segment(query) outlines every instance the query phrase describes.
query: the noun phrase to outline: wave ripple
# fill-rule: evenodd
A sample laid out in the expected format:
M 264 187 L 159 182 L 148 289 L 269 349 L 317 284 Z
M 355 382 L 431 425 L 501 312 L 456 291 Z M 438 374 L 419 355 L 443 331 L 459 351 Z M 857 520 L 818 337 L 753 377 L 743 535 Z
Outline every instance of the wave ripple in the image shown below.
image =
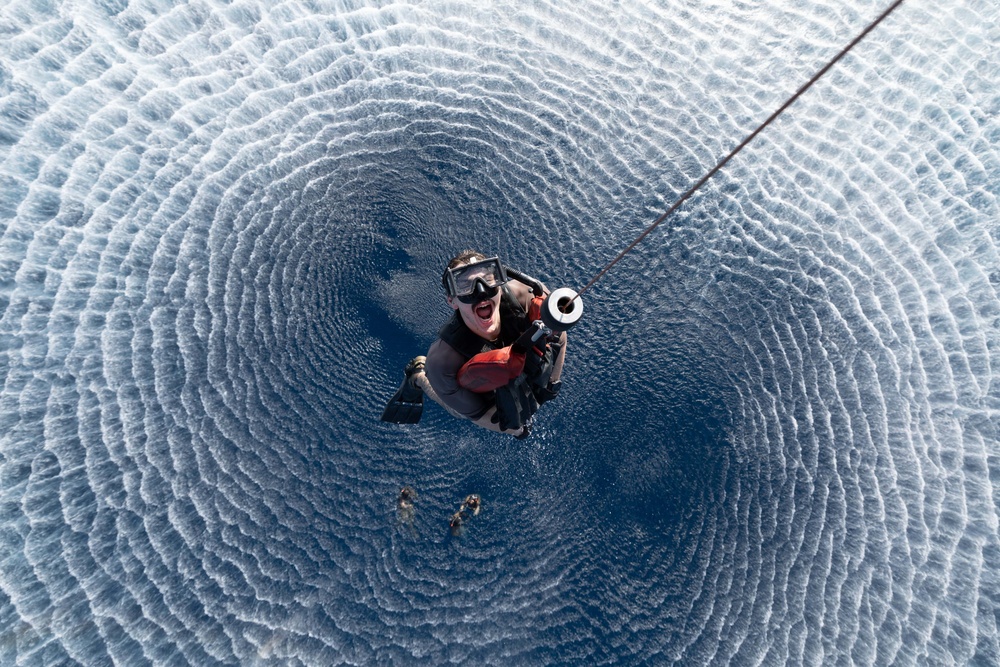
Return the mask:
M 913 664 L 1000 664 L 1000 448 L 1000 139 L 1000 9 L 984 0 L 953 7 L 914 0 L 899 10 L 590 293 L 586 321 L 573 331 L 564 397 L 541 412 L 532 439 L 516 443 L 457 422 L 432 406 L 412 429 L 376 420 L 404 362 L 427 347 L 448 311 L 435 287 L 442 262 L 462 247 L 480 247 L 555 285 L 580 286 L 879 12 L 878 4 L 637 2 L 405 3 L 353 0 L 306 3 L 111 1 L 78 6 L 11 0 L 0 15 L 0 664 Z M 484 497 L 484 511 L 458 536 L 449 535 L 446 517 L 473 491 Z M 393 503 L 403 483 L 419 492 L 413 521 L 400 520 Z

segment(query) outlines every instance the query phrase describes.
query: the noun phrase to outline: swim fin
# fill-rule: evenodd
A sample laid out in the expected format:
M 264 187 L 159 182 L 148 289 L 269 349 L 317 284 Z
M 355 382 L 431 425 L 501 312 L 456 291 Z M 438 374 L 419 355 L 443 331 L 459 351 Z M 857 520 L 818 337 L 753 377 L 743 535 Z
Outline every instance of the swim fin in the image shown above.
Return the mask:
M 405 369 L 405 376 L 402 383 L 388 403 L 381 417 L 382 421 L 391 423 L 404 424 L 418 423 L 422 415 L 423 399 L 424 394 L 420 387 L 414 385 L 411 381 L 412 375 L 419 370 L 423 370 L 426 357 L 418 356 L 409 362 Z

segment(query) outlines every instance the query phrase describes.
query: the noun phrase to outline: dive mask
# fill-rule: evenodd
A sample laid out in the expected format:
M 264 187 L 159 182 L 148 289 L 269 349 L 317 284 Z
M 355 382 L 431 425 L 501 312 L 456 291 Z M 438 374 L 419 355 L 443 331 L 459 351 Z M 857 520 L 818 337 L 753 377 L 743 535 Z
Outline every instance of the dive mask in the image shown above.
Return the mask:
M 449 295 L 466 304 L 475 304 L 494 297 L 498 293 L 501 286 L 508 281 L 505 270 L 496 256 L 487 259 L 460 266 L 447 270 L 447 286 Z

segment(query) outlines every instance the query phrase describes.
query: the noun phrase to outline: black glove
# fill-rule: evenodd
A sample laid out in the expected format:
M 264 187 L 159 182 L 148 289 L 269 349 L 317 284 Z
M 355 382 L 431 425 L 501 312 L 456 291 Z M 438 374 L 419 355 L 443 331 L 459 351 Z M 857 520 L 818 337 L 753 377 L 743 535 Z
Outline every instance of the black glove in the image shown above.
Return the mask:
M 535 388 L 533 392 L 538 403 L 540 405 L 557 397 L 561 389 L 561 381 L 554 382 L 550 382 L 545 388 Z

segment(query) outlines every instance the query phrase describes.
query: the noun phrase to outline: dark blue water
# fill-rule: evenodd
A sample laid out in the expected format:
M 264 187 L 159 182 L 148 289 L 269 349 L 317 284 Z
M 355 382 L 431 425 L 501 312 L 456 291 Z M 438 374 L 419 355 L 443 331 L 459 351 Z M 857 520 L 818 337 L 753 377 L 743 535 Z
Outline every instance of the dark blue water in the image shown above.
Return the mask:
M 14 0 L 0 11 L 0 665 L 108 665 L 997 664 L 1000 660 L 1000 387 L 992 374 L 1000 365 L 1000 11 L 989 1 L 952 5 L 911 0 L 587 294 L 584 320 L 571 332 L 563 395 L 540 411 L 532 437 L 523 442 L 480 430 L 429 404 L 419 425 L 395 427 L 377 419 L 410 358 L 425 351 L 450 313 L 438 284 L 444 262 L 464 247 L 478 248 L 554 286 L 580 287 L 883 9 L 872 3 L 527 2 L 107 3 L 74 6 Z M 470 492 L 483 496 L 483 511 L 453 536 L 447 520 Z M 418 491 L 412 520 L 397 513 L 396 496 L 405 483 Z

